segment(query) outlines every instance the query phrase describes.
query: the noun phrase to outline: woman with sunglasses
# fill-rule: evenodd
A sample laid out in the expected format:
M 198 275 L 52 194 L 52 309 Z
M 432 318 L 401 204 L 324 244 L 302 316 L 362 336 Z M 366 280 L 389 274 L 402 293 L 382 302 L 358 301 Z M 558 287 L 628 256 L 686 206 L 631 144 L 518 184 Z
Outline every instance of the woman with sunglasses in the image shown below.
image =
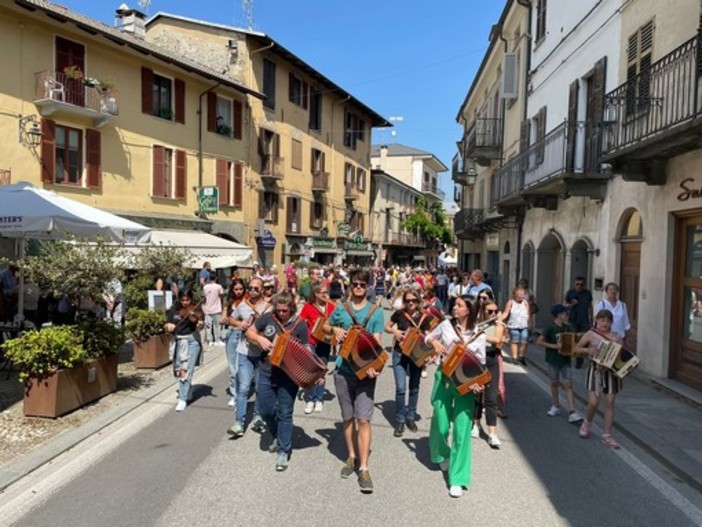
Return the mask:
M 236 320 L 233 316 L 234 311 L 245 298 L 245 285 L 242 279 L 236 278 L 231 281 L 230 288 L 230 293 L 226 301 L 224 308 L 224 322 L 229 325 L 230 330 L 227 338 L 225 350 L 230 373 L 228 390 L 230 397 L 228 404 L 229 407 L 234 407 L 236 403 L 237 392 L 236 383 L 239 362 L 237 348 L 242 336 L 242 330 L 240 326 L 240 321 Z
M 238 359 L 236 411 L 235 422 L 226 432 L 236 438 L 243 436 L 245 431 L 245 422 L 249 392 L 255 375 L 257 374 L 262 352 L 257 343 L 251 342 L 246 338 L 241 338 L 237 347 Z M 257 276 L 253 276 L 248 282 L 248 298 L 243 301 L 235 308 L 230 317 L 230 324 L 240 329 L 244 333 L 252 326 L 254 322 L 272 309 L 271 305 L 263 296 L 263 280 Z M 262 431 L 263 421 L 259 416 L 257 399 L 254 409 L 253 430 Z
M 464 487 L 469 487 L 471 480 L 471 436 L 476 396 L 483 392 L 483 387 L 475 385 L 473 390 L 465 395 L 460 395 L 449 378 L 443 374 L 440 366 L 435 375 L 435 381 L 432 393 L 432 404 L 434 411 L 431 422 L 430 435 L 430 451 L 432 461 L 440 465 L 441 471 L 448 472 L 449 496 L 458 498 L 462 496 Z M 450 345 L 460 340 L 467 344 L 468 351 L 474 354 L 481 363 L 485 364 L 486 338 L 483 333 L 474 338 L 474 330 L 477 318 L 477 305 L 471 296 L 463 295 L 456 298 L 453 310 L 453 321 L 445 320 L 427 335 L 425 342 L 435 347 L 442 357 Z M 449 446 L 448 437 L 452 427 L 452 439 Z
M 304 320 L 307 324 L 310 344 L 314 347 L 315 353 L 326 362 L 327 362 L 331 353 L 331 345 L 327 342 L 318 340 L 312 336 L 312 330 L 316 322 L 322 317 L 328 320 L 337 305 L 329 301 L 329 287 L 322 281 L 316 281 L 311 286 L 311 293 L 307 303 L 305 303 L 300 313 L 300 319 Z M 322 382 L 306 391 L 305 396 L 306 405 L 304 410 L 305 414 L 309 414 L 313 412 L 321 412 L 323 409 L 323 398 L 325 391 L 324 378 Z
M 269 360 L 269 354 L 272 350 L 275 337 L 284 332 L 289 332 L 291 336 L 304 345 L 308 346 L 308 333 L 307 324 L 296 316 L 295 297 L 287 290 L 274 296 L 273 300 L 274 310 L 261 316 L 246 330 L 246 337 L 257 345 L 262 350 L 263 354 L 260 364 L 258 381 L 256 385 L 256 393 L 260 414 L 265 421 L 274 439 L 269 451 L 277 453 L 275 470 L 281 472 L 287 469 L 292 448 L 293 418 L 294 403 L 299 388 L 282 369 L 272 366 Z

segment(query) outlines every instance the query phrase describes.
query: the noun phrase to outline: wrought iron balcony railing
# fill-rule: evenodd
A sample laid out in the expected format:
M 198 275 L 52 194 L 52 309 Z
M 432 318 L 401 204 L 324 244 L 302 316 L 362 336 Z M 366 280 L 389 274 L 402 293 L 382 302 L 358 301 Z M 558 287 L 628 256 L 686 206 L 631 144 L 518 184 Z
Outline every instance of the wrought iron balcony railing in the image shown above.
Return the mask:
M 113 89 L 108 89 L 106 85 L 95 79 L 87 77 L 74 78 L 63 72 L 52 70 L 43 70 L 35 74 L 35 102 L 40 106 L 64 104 L 63 108 L 69 111 L 72 106 L 80 114 L 91 115 L 117 116 L 119 112 L 119 100 L 118 93 Z
M 466 136 L 464 158 L 476 158 L 484 164 L 490 160 L 499 159 L 501 154 L 500 150 L 502 133 L 502 119 L 496 118 L 477 118 L 468 130 Z
M 284 158 L 270 154 L 265 154 L 261 156 L 261 177 L 265 179 L 278 180 L 282 179 L 284 175 Z
M 445 200 L 445 193 L 435 185 L 428 183 L 423 183 L 422 188 L 422 192 L 426 193 L 430 193 L 438 197 L 442 200 Z
M 670 130 L 681 124 L 692 120 L 699 115 L 702 108 L 700 97 L 699 83 L 702 72 L 700 61 L 700 35 L 698 34 L 605 96 L 605 125 L 603 137 L 603 156 L 607 157 L 639 141 Z
M 312 171 L 312 190 L 319 192 L 327 192 L 328 188 L 329 173 L 320 171 Z

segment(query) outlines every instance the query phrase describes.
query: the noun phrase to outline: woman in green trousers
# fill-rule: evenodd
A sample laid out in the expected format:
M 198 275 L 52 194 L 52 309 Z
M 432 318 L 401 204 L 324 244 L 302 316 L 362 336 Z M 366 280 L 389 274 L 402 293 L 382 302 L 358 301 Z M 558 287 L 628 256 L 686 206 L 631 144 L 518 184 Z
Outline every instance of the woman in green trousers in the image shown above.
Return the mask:
M 475 404 L 475 394 L 482 392 L 483 387 L 476 385 L 472 391 L 463 396 L 459 394 L 451 380 L 444 374 L 440 365 L 436 371 L 432 397 L 433 413 L 430 430 L 430 448 L 432 461 L 440 465 L 442 471 L 448 472 L 449 495 L 456 498 L 462 496 L 463 488 L 470 487 L 471 475 L 471 434 Z M 448 347 L 459 339 L 468 344 L 468 351 L 474 353 L 481 364 L 485 364 L 486 349 L 486 338 L 483 333 L 472 341 L 478 308 L 472 297 L 460 295 L 454 303 L 452 321 L 445 320 L 426 336 L 425 343 L 433 345 L 443 358 Z M 449 445 L 449 435 L 453 425 L 451 441 Z

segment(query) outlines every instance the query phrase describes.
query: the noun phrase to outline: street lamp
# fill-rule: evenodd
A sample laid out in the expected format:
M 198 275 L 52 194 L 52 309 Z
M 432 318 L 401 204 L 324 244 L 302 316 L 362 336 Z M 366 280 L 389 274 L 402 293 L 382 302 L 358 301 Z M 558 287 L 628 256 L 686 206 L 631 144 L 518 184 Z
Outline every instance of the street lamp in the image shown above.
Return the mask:
M 25 116 L 19 115 L 19 143 L 28 145 L 35 148 L 41 144 L 42 132 L 39 126 L 38 117 L 34 114 Z

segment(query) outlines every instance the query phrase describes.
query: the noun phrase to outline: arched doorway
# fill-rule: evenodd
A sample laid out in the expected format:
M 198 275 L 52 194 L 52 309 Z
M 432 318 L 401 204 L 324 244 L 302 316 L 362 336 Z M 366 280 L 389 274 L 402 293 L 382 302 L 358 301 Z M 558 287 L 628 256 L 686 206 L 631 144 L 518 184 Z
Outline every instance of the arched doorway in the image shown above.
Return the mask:
M 581 238 L 574 243 L 570 251 L 571 255 L 570 262 L 570 282 L 573 283 L 576 277 L 581 276 L 585 277 L 586 281 L 586 288 L 591 290 L 592 286 L 590 274 L 590 254 L 592 247 L 589 241 Z
M 620 273 L 620 298 L 627 306 L 631 327 L 628 344 L 635 352 L 637 340 L 638 314 L 640 271 L 641 249 L 643 234 L 642 222 L 640 214 L 635 208 L 624 213 L 620 226 L 619 236 L 621 256 Z
M 551 323 L 550 306 L 563 301 L 564 295 L 563 287 L 564 245 L 558 235 L 552 230 L 541 242 L 537 251 L 537 275 L 535 296 L 538 302 L 547 308 L 539 311 L 536 316 L 536 324 L 542 328 Z
M 535 284 L 533 271 L 534 267 L 534 247 L 531 242 L 527 242 L 523 247 L 522 252 L 522 257 L 521 276 L 517 277 L 517 281 L 521 278 L 526 278 L 533 289 Z

